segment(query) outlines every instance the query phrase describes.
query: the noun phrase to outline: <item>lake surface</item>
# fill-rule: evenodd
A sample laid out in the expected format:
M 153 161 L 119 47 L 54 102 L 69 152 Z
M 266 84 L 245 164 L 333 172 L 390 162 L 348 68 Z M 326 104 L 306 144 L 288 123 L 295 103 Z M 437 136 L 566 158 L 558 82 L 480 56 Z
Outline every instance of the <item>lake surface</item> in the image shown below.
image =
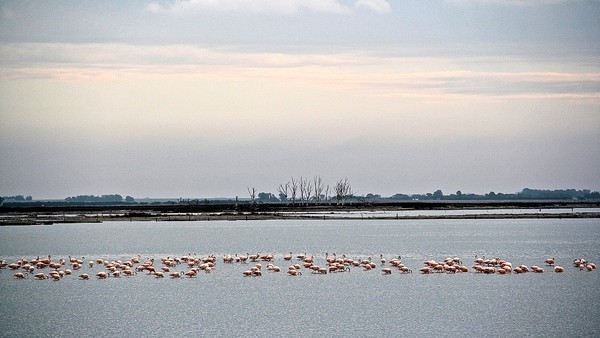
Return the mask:
M 600 220 L 594 219 L 407 220 L 354 220 L 162 222 L 109 222 L 98 224 L 57 224 L 49 226 L 0 227 L 0 258 L 9 261 L 51 255 L 53 259 L 84 256 L 86 261 L 95 259 L 126 260 L 138 255 L 158 261 L 163 257 L 217 255 L 217 264 L 210 274 L 201 273 L 197 278 L 159 279 L 142 272 L 132 277 L 80 280 L 76 276 L 84 272 L 94 275 L 102 267 L 83 268 L 57 282 L 48 280 L 14 279 L 12 270 L 0 269 L 0 337 L 161 336 L 304 336 L 371 337 L 411 336 L 501 336 L 600 337 L 600 275 L 598 271 L 580 271 L 572 266 L 573 259 L 582 257 L 594 262 L 600 262 Z M 380 254 L 389 259 L 399 256 L 416 273 L 382 276 L 380 263 L 372 272 L 353 267 L 350 272 L 319 275 L 308 273 L 295 277 L 265 271 L 261 277 L 243 277 L 242 272 L 254 264 L 224 264 L 221 259 L 225 254 L 272 253 L 276 256 L 274 263 L 286 271 L 289 264 L 282 259 L 289 251 L 314 256 L 316 264 L 325 265 L 325 253 L 379 261 Z M 417 273 L 425 260 L 459 256 L 470 269 L 475 255 L 504 258 L 516 265 L 540 265 L 546 270 L 543 274 L 484 275 L 475 273 L 422 275 Z M 556 274 L 542 262 L 551 256 L 567 270 Z M 188 269 L 179 265 L 176 271 Z

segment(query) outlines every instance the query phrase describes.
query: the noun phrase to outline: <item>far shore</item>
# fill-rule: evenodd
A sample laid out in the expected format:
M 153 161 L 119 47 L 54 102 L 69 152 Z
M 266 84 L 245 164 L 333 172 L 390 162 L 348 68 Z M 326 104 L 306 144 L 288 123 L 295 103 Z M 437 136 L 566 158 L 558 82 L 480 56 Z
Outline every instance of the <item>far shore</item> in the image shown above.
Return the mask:
M 600 218 L 600 213 L 590 209 L 600 208 L 600 203 L 558 202 L 554 201 L 532 202 L 525 202 L 473 204 L 469 205 L 456 204 L 368 205 L 348 205 L 344 206 L 328 205 L 295 206 L 275 205 L 249 205 L 212 207 L 183 205 L 161 205 L 129 206 L 122 205 L 106 206 L 81 206 L 54 208 L 16 208 L 9 209 L 0 207 L 0 226 L 37 225 L 46 225 L 66 223 L 97 223 L 114 221 L 129 222 L 150 222 L 191 221 L 201 222 L 214 221 L 294 220 L 422 220 L 445 219 L 555 219 L 588 218 Z M 506 212 L 507 209 L 530 209 L 532 212 Z M 440 213 L 425 212 L 421 214 L 416 210 L 440 211 Z M 469 211 L 464 213 L 450 212 L 446 215 L 445 211 L 455 211 L 458 210 Z M 572 209 L 564 213 L 562 209 Z M 561 209 L 553 212 L 548 209 Z M 496 212 L 501 208 L 504 212 Z

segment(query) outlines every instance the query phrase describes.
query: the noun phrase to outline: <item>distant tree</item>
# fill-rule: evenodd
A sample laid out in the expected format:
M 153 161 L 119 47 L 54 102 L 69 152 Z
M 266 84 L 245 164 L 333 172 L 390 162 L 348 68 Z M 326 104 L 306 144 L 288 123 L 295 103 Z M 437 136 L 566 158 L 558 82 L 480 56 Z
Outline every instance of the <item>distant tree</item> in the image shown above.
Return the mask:
M 410 196 L 405 194 L 398 193 L 393 195 L 388 199 L 399 200 L 409 200 L 414 199 Z
M 122 202 L 123 200 L 122 196 L 118 194 L 114 194 L 110 195 L 104 195 L 100 196 L 88 195 L 80 195 L 66 198 L 65 201 L 70 202 L 79 203 L 102 202 L 106 203 L 107 202 Z
M 305 180 L 305 184 L 306 202 L 307 206 L 312 197 L 313 191 L 313 186 L 311 181 L 307 178 Z
M 319 204 L 321 199 L 321 195 L 322 195 L 324 189 L 323 182 L 320 176 L 316 175 L 315 175 L 313 179 L 314 195 L 314 199 L 317 204 Z
M 293 178 L 295 177 L 291 177 L 290 184 L 291 200 L 292 198 L 292 205 L 295 205 L 297 196 L 298 185 L 298 181 Z
M 286 203 L 287 202 L 289 186 L 290 183 L 288 181 L 285 185 L 281 183 L 277 189 L 277 190 L 279 194 L 279 198 L 282 203 Z
M 442 199 L 444 195 L 443 194 L 442 190 L 436 190 L 433 194 L 433 198 L 436 199 Z
M 462 193 L 459 189 L 456 193 L 456 196 L 460 198 L 462 195 Z
M 250 197 L 250 201 L 253 206 L 256 202 L 256 191 L 257 191 L 255 187 L 249 188 L 251 187 L 247 187 L 248 192 Z
M 125 201 L 129 203 L 131 203 L 135 201 L 135 199 L 134 198 L 130 196 L 126 196 Z
M 262 192 L 258 194 L 258 199 L 259 201 L 264 203 L 271 202 L 277 202 L 279 201 L 275 195 L 271 193 L 263 192 Z
M 365 196 L 364 201 L 367 203 L 375 203 L 381 199 L 381 195 L 377 194 L 369 193 Z
M 112 194 L 108 195 L 102 195 L 101 197 L 101 201 L 106 202 L 119 202 L 123 201 L 123 199 L 121 195 L 117 194 Z
M 353 194 L 351 186 L 349 181 L 348 178 L 347 178 L 339 180 L 334 187 L 334 191 L 336 195 L 336 203 L 339 205 L 344 205 L 348 198 L 352 196 Z
M 308 200 L 310 196 L 308 193 L 308 186 L 310 186 L 310 185 L 307 179 L 306 179 L 301 176 L 299 180 L 300 198 L 300 204 L 303 205 L 305 200 Z
M 15 196 L 4 196 L 4 200 L 7 202 L 23 202 L 27 199 L 22 195 L 17 195 Z

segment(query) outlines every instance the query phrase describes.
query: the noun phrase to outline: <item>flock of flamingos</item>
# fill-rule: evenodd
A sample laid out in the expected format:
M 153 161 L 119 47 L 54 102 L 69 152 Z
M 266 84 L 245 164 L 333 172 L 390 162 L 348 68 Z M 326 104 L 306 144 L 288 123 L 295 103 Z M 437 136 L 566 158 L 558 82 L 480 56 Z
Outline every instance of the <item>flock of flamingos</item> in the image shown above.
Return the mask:
M 77 273 L 79 280 L 89 280 L 93 276 L 81 270 L 100 266 L 102 270 L 94 274 L 96 279 L 129 277 L 139 274 L 149 275 L 158 278 L 196 278 L 200 272 L 207 273 L 214 271 L 218 260 L 214 255 L 203 257 L 189 255 L 180 257 L 166 257 L 156 261 L 152 258 L 142 260 L 140 256 L 136 256 L 127 261 L 98 259 L 86 261 L 84 257 L 53 260 L 51 256 L 42 258 L 38 257 L 30 260 L 23 258 L 11 264 L 5 260 L 0 260 L 0 268 L 13 270 L 15 279 L 24 279 L 30 276 L 39 280 L 50 279 L 56 281 Z M 294 257 L 291 252 L 282 259 L 288 265 L 286 273 L 290 276 L 298 276 L 304 273 L 321 274 L 347 272 L 351 270 L 377 271 L 379 266 L 382 275 L 390 275 L 395 271 L 402 274 L 414 272 L 402 263 L 400 256 L 387 260 L 381 254 L 378 263 L 370 259 L 353 259 L 345 255 L 339 256 L 326 254 L 322 265 L 316 265 L 314 256 L 299 254 Z M 466 273 L 499 274 L 544 273 L 544 268 L 537 266 L 514 265 L 510 262 L 500 258 L 486 258 L 475 255 L 474 264 L 470 269 L 457 257 L 449 257 L 439 261 L 429 260 L 418 270 L 421 274 L 444 273 Z M 222 264 L 235 264 L 239 262 L 242 267 L 241 276 L 248 277 L 262 276 L 263 272 L 278 273 L 285 270 L 274 264 L 275 254 L 258 254 L 251 255 L 223 255 Z M 592 271 L 596 269 L 596 264 L 581 258 L 573 260 L 573 266 L 580 271 Z M 555 258 L 549 258 L 543 263 L 553 271 L 559 273 L 566 271 L 563 267 L 555 264 Z

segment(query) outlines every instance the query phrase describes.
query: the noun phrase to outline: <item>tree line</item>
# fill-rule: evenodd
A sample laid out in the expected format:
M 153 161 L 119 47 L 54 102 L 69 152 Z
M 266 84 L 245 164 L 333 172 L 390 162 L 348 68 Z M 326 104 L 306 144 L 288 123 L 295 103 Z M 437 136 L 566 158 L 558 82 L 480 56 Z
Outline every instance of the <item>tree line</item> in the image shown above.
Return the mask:
M 437 200 L 446 201 L 522 200 L 600 200 L 600 192 L 586 189 L 581 190 L 569 189 L 548 190 L 525 188 L 521 191 L 516 193 L 497 193 L 493 191 L 484 194 L 464 193 L 459 190 L 450 194 L 445 194 L 439 189 L 431 193 L 417 194 L 408 194 L 398 193 L 388 197 L 383 197 L 379 194 L 370 193 L 363 195 L 355 195 L 347 178 L 337 181 L 333 186 L 323 185 L 322 181 L 318 175 L 311 180 L 303 177 L 297 178 L 292 177 L 290 181 L 281 184 L 277 187 L 278 197 L 272 193 L 266 192 L 257 193 L 256 188 L 248 188 L 251 203 L 281 203 L 293 205 L 302 205 L 326 203 L 330 204 L 343 205 L 348 202 L 359 203 L 369 203 L 403 201 L 433 201 Z
M 600 192 L 586 189 L 579 190 L 571 189 L 546 190 L 526 188 L 516 193 L 497 193 L 492 191 L 484 194 L 464 193 L 459 190 L 450 194 L 445 194 L 439 189 L 431 193 L 417 194 L 405 194 L 399 193 L 386 197 L 373 193 L 358 196 L 354 191 L 348 178 L 340 179 L 331 185 L 325 183 L 320 176 L 316 175 L 312 178 L 302 177 L 292 177 L 287 182 L 279 184 L 276 189 L 278 195 L 268 192 L 260 192 L 254 187 L 248 187 L 249 201 L 245 200 L 238 202 L 251 204 L 264 203 L 279 203 L 293 206 L 328 204 L 343 205 L 347 203 L 369 203 L 402 201 L 451 201 L 536 200 L 600 200 Z M 131 195 L 124 198 L 120 194 L 98 195 L 81 195 L 68 197 L 63 200 L 67 203 L 138 203 Z M 235 201 L 230 199 L 222 200 L 193 200 L 181 198 L 177 200 L 156 202 L 148 202 L 140 201 L 141 204 L 153 203 L 162 204 L 217 204 L 222 203 L 231 204 L 238 203 L 237 196 Z M 25 204 L 34 202 L 32 196 L 17 195 L 15 196 L 0 196 L 0 205 L 11 203 Z
M 320 204 L 324 202 L 331 204 L 333 200 L 338 205 L 344 205 L 349 199 L 353 198 L 354 194 L 348 177 L 336 181 L 333 185 L 325 184 L 320 175 L 316 175 L 312 178 L 304 177 L 293 177 L 288 181 L 284 183 L 280 183 L 277 188 L 278 197 L 271 193 L 264 192 L 258 193 L 255 187 L 248 187 L 248 191 L 251 205 L 260 202 L 279 202 L 283 204 L 294 205 Z
M 99 196 L 91 195 L 81 195 L 64 198 L 66 202 L 75 203 L 82 203 L 99 202 L 103 203 L 126 202 L 134 202 L 135 200 L 132 196 L 127 196 L 124 198 L 118 194 L 111 194 L 107 195 L 103 195 Z
M 600 192 L 586 189 L 581 190 L 571 189 L 566 189 L 548 190 L 524 188 L 522 191 L 515 193 L 497 193 L 493 191 L 483 194 L 463 193 L 459 190 L 455 193 L 447 195 L 443 194 L 442 190 L 437 190 L 432 193 L 407 195 L 405 194 L 396 194 L 385 199 L 396 200 L 472 200 L 587 200 L 600 199 Z

